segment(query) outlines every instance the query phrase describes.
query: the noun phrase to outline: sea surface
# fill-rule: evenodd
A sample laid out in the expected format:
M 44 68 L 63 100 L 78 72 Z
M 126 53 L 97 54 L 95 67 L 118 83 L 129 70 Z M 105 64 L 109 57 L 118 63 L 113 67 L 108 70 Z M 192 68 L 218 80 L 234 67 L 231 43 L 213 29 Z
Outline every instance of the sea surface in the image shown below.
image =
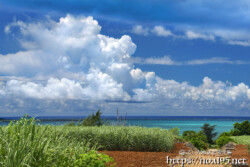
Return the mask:
M 215 129 L 218 134 L 223 132 L 227 132 L 233 129 L 233 124 L 237 122 L 242 122 L 246 120 L 250 121 L 250 117 L 231 117 L 219 116 L 221 117 L 215 116 L 134 116 L 120 117 L 119 119 L 120 121 L 117 121 L 117 116 L 107 116 L 102 118 L 108 121 L 112 125 L 117 125 L 118 122 L 122 125 L 131 126 L 138 126 L 149 127 L 149 128 L 153 127 L 157 127 L 165 129 L 170 129 L 176 127 L 180 129 L 180 135 L 185 131 L 189 130 L 193 130 L 198 132 L 200 130 L 204 123 L 208 123 L 211 125 L 216 125 Z M 67 116 L 62 117 L 35 117 L 41 121 L 37 123 L 45 125 L 63 125 L 67 123 L 72 122 L 78 123 L 80 119 L 83 119 L 87 117 Z M 0 125 L 8 125 L 9 120 L 16 120 L 21 119 L 18 117 L 1 117 L 2 121 L 0 121 Z

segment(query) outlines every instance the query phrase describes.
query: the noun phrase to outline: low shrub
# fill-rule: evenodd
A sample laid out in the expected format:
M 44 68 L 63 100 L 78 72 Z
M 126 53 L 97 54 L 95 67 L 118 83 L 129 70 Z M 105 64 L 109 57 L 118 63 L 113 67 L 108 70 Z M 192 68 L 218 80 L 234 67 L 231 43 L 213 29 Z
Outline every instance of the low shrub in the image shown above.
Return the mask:
M 114 159 L 105 154 L 99 153 L 95 151 L 90 151 L 90 152 L 83 154 L 81 154 L 79 159 L 77 159 L 74 163 L 74 167 L 113 167 L 115 166 Z
M 190 138 L 194 138 L 192 137 L 198 134 L 196 132 L 191 130 L 192 131 L 184 131 L 182 135 L 184 139 L 188 141 L 192 139 Z
M 232 131 L 228 132 L 224 132 L 222 133 L 217 137 L 219 138 L 223 136 L 228 136 L 228 137 L 232 136 Z
M 223 137 L 223 135 L 219 137 L 218 138 L 216 141 L 216 145 L 217 143 L 218 148 L 220 148 L 226 144 L 230 142 L 233 142 L 233 139 L 229 136 L 224 135 Z
M 185 140 L 193 144 L 197 149 L 202 150 L 206 150 L 208 147 L 207 138 L 205 134 L 201 132 L 198 132 L 198 133 L 194 131 L 185 131 L 184 130 L 183 135 L 184 140 Z

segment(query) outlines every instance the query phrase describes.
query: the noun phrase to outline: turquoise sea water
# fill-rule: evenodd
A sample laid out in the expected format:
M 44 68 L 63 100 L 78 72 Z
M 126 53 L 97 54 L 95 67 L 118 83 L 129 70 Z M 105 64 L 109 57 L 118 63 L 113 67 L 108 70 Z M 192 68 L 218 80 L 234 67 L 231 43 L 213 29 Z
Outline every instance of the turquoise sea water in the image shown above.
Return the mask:
M 233 129 L 233 124 L 236 122 L 242 122 L 245 120 L 249 120 L 250 122 L 250 117 L 201 117 L 199 116 L 195 117 L 177 116 L 167 116 L 163 117 L 155 116 L 129 116 L 127 117 L 126 118 L 126 125 L 129 126 L 134 126 L 153 127 L 157 127 L 165 129 L 168 129 L 177 127 L 180 129 L 180 133 L 182 133 L 187 130 L 192 130 L 197 131 L 201 130 L 201 125 L 202 127 L 204 123 L 208 123 L 211 125 L 216 125 L 216 130 L 219 134 L 223 132 L 227 132 Z M 38 117 L 36 118 L 42 120 L 38 123 L 40 124 L 51 125 L 63 125 L 72 121 L 72 120 L 81 119 L 85 117 Z M 104 119 L 108 120 L 112 125 L 116 125 L 117 122 L 116 117 L 104 117 Z M 6 125 L 10 122 L 8 121 L 4 121 L 6 122 L 0 122 L 0 125 Z M 2 119 L 20 119 L 18 118 L 9 118 L 6 117 Z M 79 121 L 74 121 L 73 122 L 77 123 Z
M 162 128 L 167 129 L 178 127 L 180 130 L 181 135 L 184 131 L 191 130 L 193 130 L 198 132 L 204 124 L 204 123 L 208 123 L 211 125 L 216 125 L 215 129 L 220 135 L 220 133 L 230 131 L 232 128 L 233 130 L 233 124 L 236 122 L 242 122 L 242 120 L 237 120 L 239 121 L 233 120 L 143 120 L 145 121 L 137 120 L 129 121 L 129 123 L 131 123 L 131 125 L 136 125 L 148 127 L 158 127 Z

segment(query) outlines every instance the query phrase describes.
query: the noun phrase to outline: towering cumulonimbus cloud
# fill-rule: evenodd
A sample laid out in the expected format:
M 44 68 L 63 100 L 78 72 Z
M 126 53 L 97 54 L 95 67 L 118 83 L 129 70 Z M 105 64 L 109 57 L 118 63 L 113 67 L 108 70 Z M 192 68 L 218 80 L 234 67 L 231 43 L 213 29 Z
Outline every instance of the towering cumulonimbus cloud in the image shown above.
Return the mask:
M 43 78 L 48 78 L 46 85 L 32 81 L 27 82 L 12 80 L 8 81 L 5 87 L 6 94 L 23 94 L 26 96 L 34 98 L 65 98 L 86 99 L 90 98 L 101 99 L 110 99 L 129 100 L 129 95 L 122 90 L 126 85 L 126 80 L 132 79 L 130 72 L 132 69 L 132 64 L 122 63 L 134 53 L 136 46 L 132 41 L 130 37 L 125 35 L 118 39 L 113 38 L 100 34 L 101 28 L 96 21 L 91 17 L 74 17 L 68 14 L 65 18 L 61 18 L 59 22 L 49 21 L 41 23 L 26 23 L 19 21 L 13 23 L 5 27 L 7 33 L 11 33 L 12 27 L 19 27 L 21 37 L 19 40 L 25 51 L 21 51 L 15 54 L 1 55 L 0 60 L 0 73 L 4 75 L 11 75 L 37 78 L 39 76 Z M 124 76 L 129 77 L 124 79 Z
M 131 58 L 136 50 L 136 46 L 130 37 L 125 35 L 118 39 L 101 34 L 101 26 L 92 17 L 88 17 L 67 15 L 58 21 L 48 20 L 44 22 L 27 23 L 20 21 L 16 21 L 4 27 L 7 34 L 16 33 L 23 50 L 16 53 L 12 53 L 4 55 L 0 55 L 0 98 L 28 98 L 40 100 L 93 100 L 120 101 L 126 102 L 131 101 L 135 101 L 152 102 L 152 108 L 155 102 L 160 102 L 163 106 L 171 103 L 172 109 L 181 109 L 184 105 L 193 106 L 198 105 L 208 107 L 212 105 L 219 105 L 223 104 L 237 108 L 241 108 L 250 109 L 250 91 L 249 86 L 243 83 L 234 86 L 220 81 L 212 81 L 209 77 L 204 77 L 203 82 L 200 86 L 192 86 L 186 82 L 180 83 L 173 80 L 165 80 L 159 77 L 153 72 L 145 72 L 138 68 L 134 68 Z M 18 28 L 18 32 L 11 30 L 15 27 Z

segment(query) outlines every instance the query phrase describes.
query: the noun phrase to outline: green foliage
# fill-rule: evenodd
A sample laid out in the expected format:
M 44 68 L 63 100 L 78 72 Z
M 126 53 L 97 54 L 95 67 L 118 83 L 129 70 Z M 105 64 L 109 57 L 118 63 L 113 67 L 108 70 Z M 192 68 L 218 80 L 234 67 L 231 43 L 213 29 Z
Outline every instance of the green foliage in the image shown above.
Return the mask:
M 75 126 L 76 125 L 75 122 L 70 122 L 66 124 L 64 125 L 66 126 Z
M 184 136 L 182 137 L 188 141 L 192 139 L 190 138 L 192 138 L 196 135 L 198 134 L 196 132 L 191 130 L 192 131 L 184 131 L 182 136 Z
M 211 125 L 206 123 L 200 128 L 202 129 L 201 131 L 197 133 L 197 132 L 190 130 L 192 131 L 187 131 L 183 132 L 183 138 L 187 141 L 191 142 L 194 146 L 200 150 L 206 150 L 208 148 L 208 144 L 212 145 L 214 143 L 213 139 L 217 134 L 218 133 L 214 132 L 215 128 L 215 125 L 211 126 L 209 126 Z
M 64 125 L 66 126 L 75 126 L 75 122 L 70 122 L 66 124 Z
M 180 129 L 176 127 L 168 130 L 173 134 L 174 138 L 174 142 L 184 142 L 184 141 L 183 137 L 178 133 L 180 133 Z
M 80 155 L 87 153 L 91 150 L 96 149 L 96 145 L 91 145 L 85 140 L 79 141 L 70 137 L 66 137 L 63 133 L 58 133 L 58 129 L 53 126 L 45 126 L 37 125 L 34 118 L 28 119 L 28 117 L 25 117 L 16 122 L 10 122 L 8 126 L 4 127 L 0 127 L 0 167 L 22 167 L 26 166 L 47 167 L 53 167 L 62 166 L 73 167 L 75 161 L 82 158 Z
M 100 126 L 104 125 L 105 122 L 101 119 L 101 114 L 100 109 L 94 114 L 93 112 L 93 114 L 89 116 L 80 123 L 77 125 L 82 126 Z
M 109 156 L 104 154 L 98 153 L 95 151 L 90 151 L 90 152 L 83 154 L 81 154 L 79 159 L 77 159 L 74 163 L 74 167 L 104 167 L 108 167 L 106 166 L 112 167 L 116 165 L 113 163 L 111 163 L 115 160 Z
M 250 135 L 250 122 L 247 120 L 241 123 L 236 122 L 234 125 L 234 128 L 232 132 L 233 136 L 239 136 L 246 135 Z
M 86 140 L 93 144 L 97 143 L 100 147 L 100 149 L 105 150 L 138 151 L 169 151 L 173 148 L 174 136 L 170 131 L 164 129 L 156 128 L 131 127 L 115 126 L 101 126 L 103 127 L 94 126 L 90 127 L 82 126 L 71 127 L 67 126 L 68 127 L 62 126 L 64 127 L 54 127 L 63 134 L 67 136 L 75 139 L 78 141 Z M 58 129 L 61 128 L 61 130 Z
M 216 141 L 217 147 L 220 148 L 229 142 L 233 142 L 234 140 L 230 137 L 232 136 L 232 132 L 225 132 L 221 133 L 218 137 Z
M 232 137 L 231 139 L 230 136 L 222 135 L 219 137 L 218 138 L 216 141 L 216 145 L 217 143 L 218 148 L 220 148 L 226 144 L 230 142 L 234 142 L 233 141 Z
M 181 130 L 177 127 L 173 128 L 168 130 L 173 134 L 173 135 L 178 136 L 180 131 Z
M 203 141 L 201 136 L 197 136 L 197 138 L 192 138 L 190 141 L 197 149 L 202 150 L 206 150 L 208 147 L 207 143 L 204 141 Z
M 187 141 L 188 141 L 194 145 L 197 149 L 202 150 L 206 150 L 208 147 L 206 134 L 205 136 L 204 133 L 200 132 L 196 133 L 195 131 L 184 131 L 183 134 L 183 138 Z
M 234 129 L 229 132 L 225 132 L 221 134 L 220 135 L 216 141 L 216 144 L 219 146 L 217 147 L 221 147 L 229 142 L 233 141 L 239 144 L 245 144 L 249 146 L 250 146 L 250 136 L 242 136 L 245 135 L 250 135 L 250 122 L 247 120 L 241 123 L 236 122 L 234 125 Z M 237 136 L 239 137 L 236 137 Z
M 27 164 L 31 164 L 35 161 L 43 160 L 44 156 L 43 155 L 49 144 L 49 140 L 44 137 L 47 130 L 48 132 L 48 127 L 42 127 L 35 125 L 35 121 L 34 118 L 28 119 L 25 117 L 20 119 L 20 121 L 15 122 L 10 122 L 7 127 L 1 128 L 0 141 L 0 165 L 3 166 L 26 166 Z
M 232 132 L 225 132 L 221 133 L 218 137 L 219 138 L 223 136 L 228 136 L 228 137 L 232 136 Z
M 64 137 L 58 137 L 51 145 L 48 150 L 46 150 L 45 154 L 46 160 L 38 163 L 35 165 L 32 166 L 43 166 L 54 167 L 61 166 L 74 167 L 73 163 L 80 158 L 80 155 L 88 152 L 96 148 L 91 148 L 88 142 L 80 142 L 74 139 L 72 139 Z
M 212 145 L 211 144 L 209 148 L 212 149 L 217 149 L 219 147 L 215 144 Z
M 243 135 L 245 136 L 232 136 L 231 138 L 238 144 L 242 144 L 250 146 L 250 135 L 246 136 L 248 135 Z
M 206 123 L 201 127 L 203 133 L 206 135 L 207 141 L 209 144 L 213 144 L 214 142 L 214 136 L 215 138 L 218 133 L 213 131 L 215 130 L 215 127 L 217 125 L 211 125 L 210 127 L 210 124 Z
M 231 138 L 238 144 L 243 144 L 248 146 L 248 150 L 250 155 L 250 135 L 246 136 L 248 135 L 243 135 L 245 136 L 232 136 Z
M 109 157 L 91 150 L 103 149 L 108 150 L 118 150 L 141 151 L 168 151 L 172 149 L 175 136 L 178 134 L 178 129 L 170 131 L 158 128 L 126 127 L 104 126 L 100 127 L 96 126 L 45 126 L 36 124 L 36 119 L 25 117 L 16 122 L 11 122 L 8 126 L 0 127 L 0 167 L 22 167 L 27 166 L 48 167 L 67 166 L 65 167 L 84 166 L 104 166 L 104 164 L 112 166 L 114 161 Z M 98 143 L 100 147 L 96 147 Z

